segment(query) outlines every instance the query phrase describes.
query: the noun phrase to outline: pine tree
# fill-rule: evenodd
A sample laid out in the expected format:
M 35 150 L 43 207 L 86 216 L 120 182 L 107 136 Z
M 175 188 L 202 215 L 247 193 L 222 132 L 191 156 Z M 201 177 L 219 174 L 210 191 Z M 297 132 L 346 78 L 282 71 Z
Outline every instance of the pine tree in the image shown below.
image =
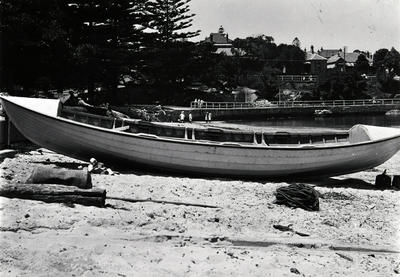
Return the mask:
M 70 16 L 70 25 L 73 30 L 71 38 L 71 42 L 75 47 L 75 53 L 76 61 L 79 66 L 77 72 L 81 77 L 84 76 L 90 96 L 93 96 L 94 87 L 96 83 L 101 83 L 107 87 L 111 92 L 116 89 L 121 74 L 129 73 L 131 69 L 137 66 L 139 60 L 137 54 L 148 39 L 144 30 L 149 24 L 150 17 L 147 12 L 147 0 L 116 0 L 112 1 L 104 0 L 86 0 L 76 1 L 70 0 L 68 3 L 68 12 Z
M 158 42 L 166 43 L 178 40 L 185 40 L 198 35 L 200 31 L 183 31 L 192 26 L 193 18 L 196 14 L 189 14 L 190 10 L 189 4 L 191 0 L 151 0 L 149 6 L 149 12 L 153 17 L 150 26 L 155 32 Z
M 13 92 L 14 88 L 19 87 L 23 89 L 22 93 L 29 94 L 31 89 L 38 88 L 46 90 L 50 88 L 51 83 L 57 87 L 61 85 L 62 76 L 68 75 L 69 44 L 67 40 L 67 33 L 63 26 L 62 17 L 62 13 L 59 7 L 62 0 L 49 0 L 45 1 L 37 0 L 5 0 L 0 2 L 1 10 L 1 24 L 0 29 L 1 37 L 0 41 L 1 45 L 1 87 Z

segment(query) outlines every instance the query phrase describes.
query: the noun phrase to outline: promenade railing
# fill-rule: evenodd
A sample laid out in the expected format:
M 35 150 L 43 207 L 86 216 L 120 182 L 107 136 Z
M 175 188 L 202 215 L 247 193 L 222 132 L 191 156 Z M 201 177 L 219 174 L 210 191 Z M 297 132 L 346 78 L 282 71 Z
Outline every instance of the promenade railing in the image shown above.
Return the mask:
M 279 75 L 278 77 L 278 81 L 282 83 L 288 82 L 303 83 L 314 83 L 318 81 L 318 76 L 316 75 Z
M 400 98 L 394 98 L 392 99 L 368 99 L 346 100 L 337 100 L 315 101 L 276 101 L 266 102 L 259 101 L 250 103 L 248 102 L 203 102 L 199 101 L 195 102 L 191 102 L 190 107 L 193 109 L 247 109 L 255 108 L 253 109 L 262 108 L 283 108 L 305 107 L 326 108 L 342 106 L 370 106 L 393 105 L 400 105 Z

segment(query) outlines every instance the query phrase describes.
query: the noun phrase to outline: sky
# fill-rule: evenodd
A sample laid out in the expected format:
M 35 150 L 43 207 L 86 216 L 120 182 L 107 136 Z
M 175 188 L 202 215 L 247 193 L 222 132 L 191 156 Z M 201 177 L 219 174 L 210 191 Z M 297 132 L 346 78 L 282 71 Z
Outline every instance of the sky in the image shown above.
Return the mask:
M 311 44 L 316 49 L 336 49 L 346 47 L 351 52 L 356 49 L 373 52 L 381 48 L 389 48 L 394 47 L 400 51 L 400 0 L 191 0 L 190 5 L 191 12 L 196 14 L 193 21 L 192 30 L 201 30 L 200 35 L 192 40 L 197 41 L 202 40 L 212 32 L 217 32 L 221 24 L 232 39 L 262 34 L 272 36 L 277 44 L 283 43 L 290 44 L 296 36 L 301 41 L 301 48 L 309 50 Z

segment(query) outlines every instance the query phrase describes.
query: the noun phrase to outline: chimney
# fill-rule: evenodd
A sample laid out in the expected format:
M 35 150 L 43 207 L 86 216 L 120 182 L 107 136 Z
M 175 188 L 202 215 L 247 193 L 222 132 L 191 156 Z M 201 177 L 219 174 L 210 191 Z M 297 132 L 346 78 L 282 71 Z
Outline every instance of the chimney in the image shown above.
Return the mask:
M 314 47 L 315 46 L 311 45 L 311 53 L 314 54 Z

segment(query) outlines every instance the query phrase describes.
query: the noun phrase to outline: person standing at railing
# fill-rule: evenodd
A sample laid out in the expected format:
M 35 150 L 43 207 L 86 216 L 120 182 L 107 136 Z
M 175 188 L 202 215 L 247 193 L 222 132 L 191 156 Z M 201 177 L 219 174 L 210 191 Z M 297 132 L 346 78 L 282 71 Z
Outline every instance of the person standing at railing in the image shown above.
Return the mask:
M 212 114 L 210 111 L 208 114 L 208 122 L 210 123 L 212 119 Z
M 189 123 L 192 123 L 192 113 L 190 112 L 189 111 L 188 118 Z
M 185 121 L 185 116 L 184 111 L 182 111 L 179 116 L 179 117 L 178 121 L 182 123 Z

